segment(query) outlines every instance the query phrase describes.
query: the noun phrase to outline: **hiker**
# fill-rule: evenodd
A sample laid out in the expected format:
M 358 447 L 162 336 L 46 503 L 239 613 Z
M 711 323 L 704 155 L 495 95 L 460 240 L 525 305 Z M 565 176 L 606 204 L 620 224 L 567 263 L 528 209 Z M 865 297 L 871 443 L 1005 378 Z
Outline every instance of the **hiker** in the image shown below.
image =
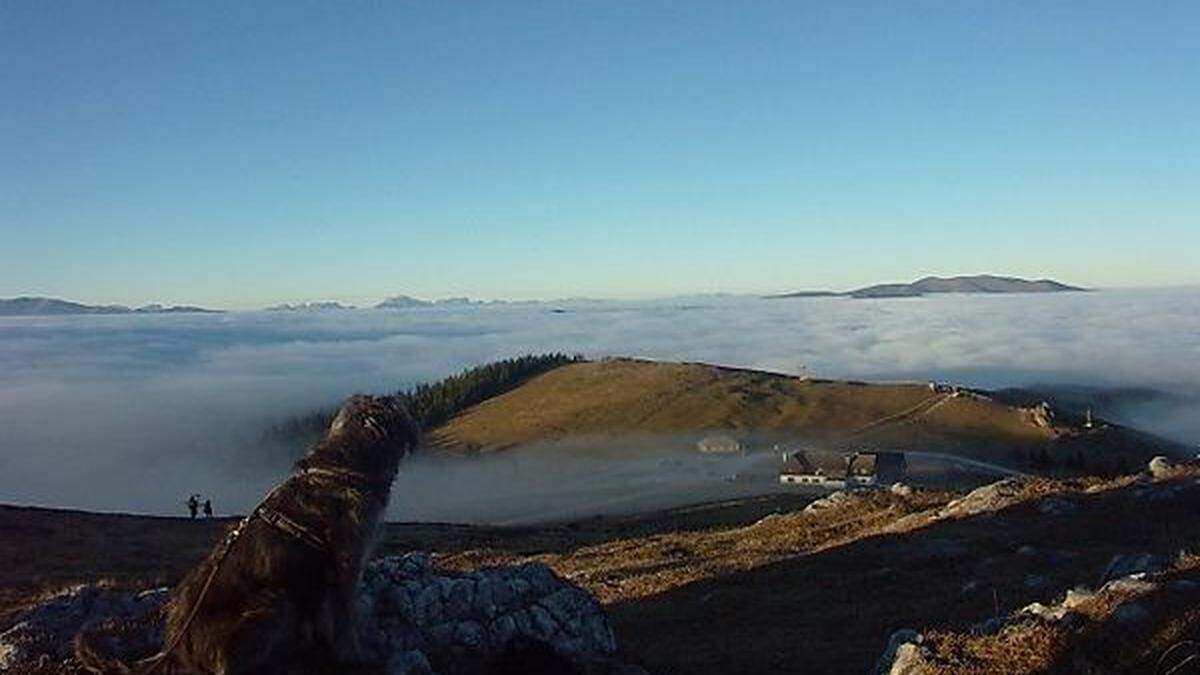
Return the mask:
M 203 513 L 206 518 L 212 518 L 213 514 L 212 504 L 210 499 L 205 499 L 203 506 Z
M 187 499 L 186 503 L 191 519 L 195 519 L 198 514 L 198 510 L 200 505 L 198 495 L 194 494 Z

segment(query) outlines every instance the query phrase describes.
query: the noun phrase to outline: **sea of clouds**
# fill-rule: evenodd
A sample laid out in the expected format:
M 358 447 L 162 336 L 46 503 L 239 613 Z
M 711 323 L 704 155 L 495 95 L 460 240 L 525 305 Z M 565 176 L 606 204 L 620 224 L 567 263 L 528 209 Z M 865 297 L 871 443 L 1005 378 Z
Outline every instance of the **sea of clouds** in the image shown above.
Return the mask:
M 389 392 L 497 358 L 544 351 L 702 361 L 834 378 L 944 380 L 988 388 L 1048 384 L 1154 388 L 1166 395 L 1106 410 L 1112 418 L 1192 445 L 1200 440 L 1200 288 L 1035 295 L 953 296 L 875 300 L 840 298 L 776 299 L 718 297 L 639 302 L 585 302 L 351 311 L 0 318 L 0 502 L 172 514 L 192 491 L 214 496 L 219 512 L 249 509 L 303 448 L 263 449 L 260 436 L 268 425 L 317 407 L 327 407 L 352 392 Z M 500 516 L 462 496 L 479 490 L 479 478 L 417 465 L 399 480 L 394 517 L 493 522 L 520 517 L 520 508 Z M 586 483 L 588 471 L 564 471 Z

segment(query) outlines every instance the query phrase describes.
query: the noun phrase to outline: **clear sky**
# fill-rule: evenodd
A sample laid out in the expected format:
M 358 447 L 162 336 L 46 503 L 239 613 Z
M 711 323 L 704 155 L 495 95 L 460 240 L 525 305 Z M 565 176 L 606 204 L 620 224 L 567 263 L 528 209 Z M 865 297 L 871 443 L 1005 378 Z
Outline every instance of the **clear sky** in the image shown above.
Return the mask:
M 0 0 L 0 296 L 43 294 L 95 302 L 189 302 L 230 308 L 329 298 L 362 303 L 395 294 L 505 298 L 588 296 L 637 297 L 712 291 L 751 292 L 852 286 L 939 273 L 998 272 L 1100 286 L 1200 284 L 1200 2 L 849 2 L 237 2 Z

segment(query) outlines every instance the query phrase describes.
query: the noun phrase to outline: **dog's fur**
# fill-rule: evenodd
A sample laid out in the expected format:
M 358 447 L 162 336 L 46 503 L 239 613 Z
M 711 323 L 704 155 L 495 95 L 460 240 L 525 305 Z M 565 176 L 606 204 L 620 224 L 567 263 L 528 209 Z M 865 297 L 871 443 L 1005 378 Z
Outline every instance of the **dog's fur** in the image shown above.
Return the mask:
M 298 523 L 325 543 L 320 549 L 282 531 L 259 517 L 251 517 L 222 559 L 220 545 L 176 587 L 168 607 L 164 653 L 154 672 L 223 675 L 343 672 L 359 658 L 354 629 L 354 596 L 401 458 L 418 445 L 418 425 L 395 399 L 355 396 L 342 407 L 325 436 L 297 464 L 295 473 L 269 496 L 264 506 Z M 79 659 L 100 672 L 119 672 L 82 639 L 76 642 Z M 368 484 L 354 478 L 357 474 L 371 477 Z

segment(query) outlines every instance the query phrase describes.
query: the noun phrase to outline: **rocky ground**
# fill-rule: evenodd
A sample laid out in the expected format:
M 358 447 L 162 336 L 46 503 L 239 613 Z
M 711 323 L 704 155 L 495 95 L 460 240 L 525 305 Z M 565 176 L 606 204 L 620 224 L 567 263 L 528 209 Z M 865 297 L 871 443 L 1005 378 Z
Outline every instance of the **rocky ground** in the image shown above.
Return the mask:
M 565 526 L 520 529 L 398 524 L 390 526 L 381 545 L 381 556 L 428 550 L 440 575 L 470 575 L 483 566 L 541 564 L 597 599 L 610 619 L 619 661 L 638 664 L 652 673 L 701 672 L 744 673 L 864 673 L 878 667 L 898 673 L 1146 672 L 1175 645 L 1200 636 L 1200 602 L 1194 589 L 1196 541 L 1200 541 L 1200 467 L 1158 464 L 1154 471 L 1113 479 L 1003 481 L 966 494 L 902 489 L 836 496 L 812 504 L 787 496 L 711 505 L 618 519 L 594 519 Z M 218 536 L 227 524 L 7 508 L 0 509 L 0 584 L 9 613 L 2 630 L 40 594 L 65 584 L 107 578 L 114 587 L 143 587 L 177 578 Z M 474 641 L 475 631 L 453 629 L 454 639 Z M 899 665 L 880 659 L 891 641 Z
M 541 646 L 566 660 L 582 673 L 640 673 L 640 669 L 624 666 L 610 657 L 617 649 L 610 621 L 591 594 L 563 580 L 542 563 L 480 568 L 466 574 L 437 568 L 424 553 L 375 560 L 367 567 L 359 595 L 359 641 L 368 660 L 389 675 L 414 675 L 495 672 L 499 662 L 520 657 L 512 652 L 525 644 Z M 154 654 L 162 641 L 161 610 L 170 593 L 167 587 L 136 592 L 83 584 L 63 591 L 14 616 L 11 627 L 0 635 L 0 672 L 78 672 L 72 657 L 74 636 L 81 631 L 97 636 L 96 642 L 109 653 L 128 663 Z

